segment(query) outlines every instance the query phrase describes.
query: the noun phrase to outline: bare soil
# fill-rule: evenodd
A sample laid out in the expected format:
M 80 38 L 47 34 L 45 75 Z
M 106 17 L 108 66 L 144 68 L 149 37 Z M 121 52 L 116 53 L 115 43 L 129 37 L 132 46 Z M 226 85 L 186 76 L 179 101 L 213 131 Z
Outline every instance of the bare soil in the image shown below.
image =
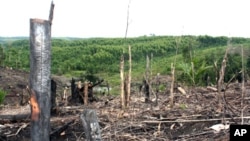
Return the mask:
M 60 98 L 63 88 L 69 80 L 60 76 L 53 76 L 58 85 L 57 96 L 58 107 L 57 114 L 51 117 L 51 133 L 63 126 L 68 124 L 67 128 L 58 134 L 51 136 L 51 141 L 84 141 L 85 137 L 83 127 L 79 115 L 87 108 L 95 109 L 97 113 L 101 129 L 102 139 L 105 141 L 120 141 L 124 140 L 153 141 L 184 140 L 191 141 L 225 141 L 229 140 L 229 129 L 227 129 L 216 132 L 210 127 L 216 124 L 228 122 L 229 124 L 236 123 L 241 123 L 242 111 L 244 118 L 244 124 L 250 124 L 250 109 L 249 105 L 250 93 L 250 87 L 249 83 L 245 83 L 246 89 L 243 103 L 242 105 L 241 84 L 235 83 L 229 84 L 229 86 L 223 94 L 223 104 L 218 104 L 217 99 L 218 93 L 210 90 L 204 87 L 183 87 L 188 94 L 184 95 L 175 90 L 174 108 L 170 108 L 169 101 L 169 95 L 166 91 L 159 92 L 158 105 L 154 103 L 155 97 L 151 96 L 152 101 L 148 103 L 144 103 L 144 96 L 139 92 L 137 88 L 132 88 L 132 94 L 129 108 L 121 111 L 120 104 L 120 96 L 99 96 L 98 101 L 90 104 L 86 107 L 82 105 L 67 104 L 61 101 Z M 4 102 L 0 108 L 0 141 L 25 141 L 30 140 L 30 107 L 28 103 L 20 106 L 20 95 L 25 94 L 25 89 L 28 84 L 29 73 L 23 71 L 0 68 L 0 87 L 8 92 Z M 161 79 L 161 83 L 166 83 L 167 79 Z

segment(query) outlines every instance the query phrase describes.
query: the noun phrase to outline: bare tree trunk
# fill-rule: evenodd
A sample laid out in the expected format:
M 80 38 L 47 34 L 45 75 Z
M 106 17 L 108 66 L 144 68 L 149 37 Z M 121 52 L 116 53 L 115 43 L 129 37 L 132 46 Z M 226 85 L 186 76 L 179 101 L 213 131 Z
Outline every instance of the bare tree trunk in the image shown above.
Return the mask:
M 56 92 L 57 86 L 56 82 L 52 79 L 51 80 L 51 114 L 55 114 L 56 110 Z
M 121 85 L 121 108 L 124 109 L 125 107 L 125 101 L 124 86 L 124 57 L 122 54 L 120 62 L 120 71 Z
M 29 79 L 31 91 L 32 91 L 31 101 L 32 111 L 31 109 L 32 114 L 31 119 L 31 137 L 32 141 L 50 141 L 50 121 L 51 99 L 51 80 L 50 76 L 51 60 L 51 27 L 50 22 L 46 20 L 36 19 L 31 19 L 30 22 L 30 75 Z
M 245 76 L 244 72 L 245 74 L 244 63 L 244 53 L 243 48 L 241 45 L 241 49 L 242 61 L 242 94 L 241 103 L 241 107 L 242 111 L 241 109 L 241 115 L 242 119 L 241 120 L 241 124 L 244 124 L 244 118 L 243 120 L 244 115 L 243 114 L 245 109 L 244 104 L 245 90 Z
M 218 94 L 218 99 L 219 101 L 221 96 L 220 95 L 222 88 L 222 86 L 224 82 L 224 77 L 226 65 L 227 59 L 228 49 L 227 47 L 222 63 L 221 68 L 219 74 L 219 78 L 217 84 L 217 88 L 219 95 Z
M 227 48 L 222 62 L 221 68 L 219 73 L 219 77 L 217 85 L 218 93 L 217 97 L 218 103 L 218 110 L 216 110 L 220 112 L 223 111 L 223 122 L 225 122 L 224 120 L 225 116 L 224 99 L 222 91 L 221 93 L 222 87 L 222 86 L 224 83 L 224 77 L 226 65 L 227 59 L 228 49 L 230 48 Z
M 128 100 L 128 76 L 126 73 L 124 80 L 124 101 L 125 109 L 127 107 L 128 103 L 127 98 Z
M 181 37 L 178 41 L 176 38 L 176 52 L 174 60 L 174 63 L 171 63 L 171 71 L 172 79 L 170 91 L 170 107 L 172 108 L 174 105 L 174 91 L 173 93 L 174 88 L 175 74 L 175 68 L 176 62 L 176 58 L 178 51 L 179 42 L 181 41 Z
M 131 76 L 132 62 L 131 51 L 131 47 L 129 44 L 128 48 L 129 56 L 129 71 L 128 76 L 127 91 L 127 98 L 126 103 L 127 103 L 126 107 L 129 107 L 130 100 L 131 88 Z
M 173 91 L 174 87 L 175 73 L 175 69 L 173 63 L 171 63 L 171 72 L 172 78 L 170 90 L 170 107 L 172 108 L 174 104 L 174 95 Z
M 151 92 L 149 85 L 150 85 L 150 81 L 149 78 L 150 80 L 149 76 L 150 72 L 149 73 L 150 69 L 150 61 L 148 55 L 146 57 L 146 73 L 144 85 L 145 91 L 144 90 L 145 96 L 145 102 L 149 102 L 150 98 L 150 90 Z
M 87 106 L 88 104 L 88 89 L 89 83 L 86 81 L 85 80 L 84 87 L 84 105 Z

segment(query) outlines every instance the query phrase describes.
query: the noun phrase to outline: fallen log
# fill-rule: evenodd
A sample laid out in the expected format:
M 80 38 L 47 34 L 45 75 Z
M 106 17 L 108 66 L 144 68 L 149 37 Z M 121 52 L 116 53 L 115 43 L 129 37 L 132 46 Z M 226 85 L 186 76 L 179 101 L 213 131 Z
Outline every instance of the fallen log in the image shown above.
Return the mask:
M 75 120 L 73 120 L 60 127 L 56 129 L 50 133 L 50 138 L 54 138 L 55 136 L 55 138 L 59 136 L 62 132 L 66 130 L 69 126 L 70 125 L 73 123 L 74 123 Z
M 30 119 L 30 115 L 31 115 L 29 112 L 28 114 L 24 114 L 14 115 L 0 115 L 0 120 L 9 120 L 13 121 L 18 120 Z
M 207 89 L 211 91 L 216 92 L 218 91 L 217 88 L 209 86 L 207 86 Z
M 250 119 L 250 116 L 245 116 L 247 117 L 241 117 L 225 118 L 223 119 L 223 118 L 207 119 L 191 120 L 179 119 L 168 121 L 170 120 L 166 121 L 153 120 L 151 121 L 142 121 L 142 123 L 154 124 L 165 123 L 181 123 L 196 122 L 206 122 L 219 121 L 224 120 L 237 119 Z

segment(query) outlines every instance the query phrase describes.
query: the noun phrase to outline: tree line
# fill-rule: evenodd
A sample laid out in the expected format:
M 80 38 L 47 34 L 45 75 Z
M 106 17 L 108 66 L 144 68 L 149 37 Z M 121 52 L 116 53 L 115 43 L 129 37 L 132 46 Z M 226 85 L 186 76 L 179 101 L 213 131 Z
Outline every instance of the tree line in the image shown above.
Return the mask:
M 146 55 L 153 54 L 154 58 L 159 59 L 169 57 L 175 55 L 177 44 L 177 39 L 181 39 L 178 43 L 178 54 L 182 55 L 182 62 L 179 66 L 179 70 L 183 70 L 191 67 L 191 62 L 193 62 L 194 67 L 197 71 L 202 67 L 213 66 L 217 60 L 219 66 L 223 55 L 223 50 L 220 51 L 210 52 L 204 56 L 195 55 L 197 51 L 212 48 L 217 48 L 227 46 L 228 41 L 228 37 L 213 37 L 205 35 L 206 36 L 183 36 L 179 37 L 173 36 L 145 36 L 134 38 L 127 38 L 125 41 L 124 38 L 109 38 L 69 39 L 52 39 L 52 73 L 57 74 L 64 74 L 73 71 L 80 71 L 91 74 L 102 72 L 115 73 L 119 73 L 119 59 L 123 53 L 126 61 L 128 57 L 127 45 L 131 44 L 132 58 L 133 64 L 140 64 L 145 63 L 145 59 Z M 0 65 L 29 71 L 29 39 L 24 39 L 22 40 L 18 40 L 11 42 L 7 42 L 0 44 Z M 239 55 L 233 54 L 228 58 L 232 61 L 231 68 L 227 69 L 232 73 L 236 72 L 235 68 L 239 68 L 240 62 Z M 246 45 L 250 44 L 250 39 L 235 37 L 231 39 L 231 44 L 235 45 L 242 44 Z M 246 57 L 246 65 L 250 66 L 250 59 Z M 206 70 L 207 75 L 213 75 L 215 74 Z M 180 74 L 186 76 L 185 71 L 180 71 Z M 201 81 L 201 77 L 197 78 L 196 82 Z M 205 69 L 201 76 L 203 77 L 204 77 Z

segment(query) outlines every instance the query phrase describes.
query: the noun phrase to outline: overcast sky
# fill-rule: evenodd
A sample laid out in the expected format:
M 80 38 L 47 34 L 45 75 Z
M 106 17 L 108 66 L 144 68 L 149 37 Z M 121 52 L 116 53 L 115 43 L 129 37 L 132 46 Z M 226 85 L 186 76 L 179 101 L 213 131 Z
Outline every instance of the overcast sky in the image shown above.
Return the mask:
M 129 20 L 128 37 L 134 37 L 153 34 L 158 35 L 201 35 L 250 37 L 250 0 L 131 0 L 129 14 Z M 52 28 L 52 37 L 80 37 L 84 38 L 95 37 L 124 37 L 126 28 L 127 16 L 127 9 L 129 0 L 54 0 L 55 7 L 54 12 L 54 16 Z M 0 36 L 29 36 L 29 19 L 32 18 L 48 19 L 51 0 L 0 0 Z

